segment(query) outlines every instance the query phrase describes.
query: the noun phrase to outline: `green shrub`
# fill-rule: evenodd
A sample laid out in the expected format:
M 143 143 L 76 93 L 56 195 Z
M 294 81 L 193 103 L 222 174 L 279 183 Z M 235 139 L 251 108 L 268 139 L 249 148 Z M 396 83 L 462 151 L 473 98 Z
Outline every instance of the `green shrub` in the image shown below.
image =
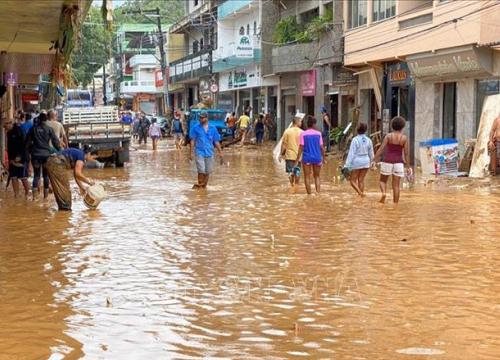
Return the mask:
M 274 33 L 274 42 L 278 44 L 283 45 L 290 43 L 307 43 L 319 39 L 320 36 L 328 30 L 328 26 L 332 21 L 332 16 L 331 12 L 327 12 L 325 15 L 316 18 L 306 24 L 298 24 L 295 16 L 289 16 L 280 20 L 277 24 Z

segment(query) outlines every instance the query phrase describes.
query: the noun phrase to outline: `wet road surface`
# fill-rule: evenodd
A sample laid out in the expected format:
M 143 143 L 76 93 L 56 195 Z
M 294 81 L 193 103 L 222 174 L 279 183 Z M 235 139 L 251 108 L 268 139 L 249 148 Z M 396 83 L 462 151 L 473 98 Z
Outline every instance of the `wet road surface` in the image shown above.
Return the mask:
M 369 178 L 367 199 L 357 199 L 346 183 L 334 184 L 335 166 L 331 162 L 323 174 L 323 194 L 307 197 L 301 186 L 297 194 L 290 191 L 281 165 L 275 167 L 268 148 L 226 152 L 227 165 L 217 167 L 208 192 L 190 190 L 197 172 L 183 155 L 164 145 L 156 154 L 143 148 L 132 153 L 132 162 L 124 169 L 88 170 L 90 176 L 106 183 L 109 197 L 96 211 L 87 211 L 76 192 L 73 213 L 55 212 L 55 203 L 14 201 L 11 193 L 0 192 L 0 359 L 197 359 L 201 358 L 274 359 L 312 358 L 317 359 L 500 359 L 500 278 L 499 225 L 500 194 L 498 182 L 469 189 L 447 185 L 403 190 L 399 207 L 379 204 L 375 172 Z

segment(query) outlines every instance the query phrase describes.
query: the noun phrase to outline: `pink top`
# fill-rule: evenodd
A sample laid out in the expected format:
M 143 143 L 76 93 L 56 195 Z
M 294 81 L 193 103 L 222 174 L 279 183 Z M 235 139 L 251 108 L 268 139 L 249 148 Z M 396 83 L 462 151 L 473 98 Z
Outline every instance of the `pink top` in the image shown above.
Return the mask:
M 155 123 L 151 125 L 149 129 L 149 136 L 152 137 L 156 136 L 157 137 L 161 137 L 161 130 L 158 124 Z

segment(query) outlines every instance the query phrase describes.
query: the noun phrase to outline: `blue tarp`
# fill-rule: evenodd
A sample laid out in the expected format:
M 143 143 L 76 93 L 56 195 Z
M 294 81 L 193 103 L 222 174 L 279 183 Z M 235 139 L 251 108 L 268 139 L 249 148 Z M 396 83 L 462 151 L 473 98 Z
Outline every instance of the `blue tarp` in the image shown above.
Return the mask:
M 442 139 L 432 139 L 424 141 L 419 143 L 420 147 L 429 147 L 447 145 L 454 144 L 458 144 L 458 142 L 456 139 L 450 138 L 446 138 Z

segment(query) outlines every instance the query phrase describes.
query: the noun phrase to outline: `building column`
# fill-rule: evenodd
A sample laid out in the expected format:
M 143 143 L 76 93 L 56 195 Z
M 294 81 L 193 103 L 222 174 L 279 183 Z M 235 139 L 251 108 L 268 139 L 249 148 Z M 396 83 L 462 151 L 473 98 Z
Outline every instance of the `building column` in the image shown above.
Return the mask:
M 325 6 L 323 4 L 322 0 L 317 0 L 318 4 L 319 11 L 319 15 L 320 17 L 324 15 L 325 13 Z

